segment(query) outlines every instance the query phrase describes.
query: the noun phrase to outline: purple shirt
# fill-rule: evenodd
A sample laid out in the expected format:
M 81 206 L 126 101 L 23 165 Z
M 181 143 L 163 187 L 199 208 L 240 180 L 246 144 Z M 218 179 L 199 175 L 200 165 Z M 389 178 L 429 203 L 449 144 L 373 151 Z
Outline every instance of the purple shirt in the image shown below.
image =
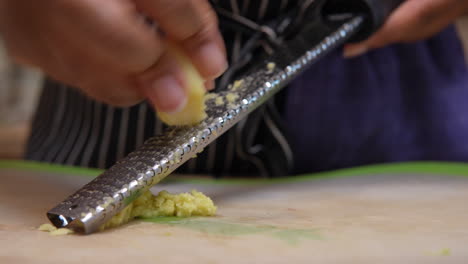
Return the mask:
M 296 160 L 297 172 L 310 172 L 375 163 L 423 160 L 468 161 L 468 74 L 462 46 L 452 26 L 440 34 L 426 41 L 408 45 L 394 45 L 371 52 L 363 56 L 347 60 L 343 59 L 339 50 L 335 52 L 314 66 L 293 83 L 289 89 L 285 116 Z

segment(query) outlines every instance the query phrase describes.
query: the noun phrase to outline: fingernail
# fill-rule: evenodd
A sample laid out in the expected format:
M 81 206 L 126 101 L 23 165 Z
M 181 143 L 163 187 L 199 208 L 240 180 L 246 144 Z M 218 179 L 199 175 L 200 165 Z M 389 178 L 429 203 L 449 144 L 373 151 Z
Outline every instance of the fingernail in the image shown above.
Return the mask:
M 209 80 L 211 81 L 205 81 L 204 85 L 205 85 L 206 90 L 210 91 L 214 89 L 215 87 L 215 81 L 213 80 Z
M 345 45 L 343 53 L 343 56 L 346 58 L 351 58 L 363 55 L 365 53 L 368 51 L 368 47 L 365 45 L 356 45 L 348 44 L 350 45 Z
M 170 76 L 164 76 L 154 81 L 151 86 L 147 91 L 149 99 L 154 105 L 158 111 L 169 113 L 175 113 L 179 112 L 183 110 L 187 103 L 187 97 L 185 92 L 183 88 L 180 84 L 174 77 Z
M 200 47 L 194 55 L 195 56 L 195 60 L 199 62 L 202 67 L 202 71 L 203 69 L 202 75 L 207 76 L 214 78 L 218 77 L 225 72 L 228 67 L 227 60 L 224 53 L 220 47 L 216 43 L 212 42 L 208 42 Z

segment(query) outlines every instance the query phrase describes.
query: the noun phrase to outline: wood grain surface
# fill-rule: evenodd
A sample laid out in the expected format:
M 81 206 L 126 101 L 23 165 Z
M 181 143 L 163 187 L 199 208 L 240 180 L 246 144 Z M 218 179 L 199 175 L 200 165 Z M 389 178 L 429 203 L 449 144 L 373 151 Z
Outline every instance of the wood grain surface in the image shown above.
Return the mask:
M 376 175 L 308 180 L 292 183 L 250 185 L 246 184 L 204 183 L 197 184 L 180 182 L 156 186 L 155 191 L 163 189 L 176 192 L 198 189 L 211 196 L 219 207 L 217 217 L 185 219 L 163 218 L 146 221 L 136 221 L 123 227 L 87 236 L 77 235 L 57 237 L 36 230 L 40 224 L 47 222 L 45 212 L 91 179 L 79 176 L 0 169 L 0 263 L 218 263 L 456 263 L 468 263 L 468 177 L 421 175 Z

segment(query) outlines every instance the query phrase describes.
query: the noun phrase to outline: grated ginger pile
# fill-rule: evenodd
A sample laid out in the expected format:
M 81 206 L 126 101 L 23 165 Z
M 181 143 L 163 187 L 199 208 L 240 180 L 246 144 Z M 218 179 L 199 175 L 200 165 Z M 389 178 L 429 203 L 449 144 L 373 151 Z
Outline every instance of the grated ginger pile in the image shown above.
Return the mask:
M 120 226 L 127 223 L 136 218 L 142 218 L 165 217 L 173 216 L 180 217 L 203 216 L 211 216 L 215 215 L 217 208 L 209 197 L 198 191 L 193 190 L 189 193 L 173 194 L 166 191 L 160 191 L 157 195 L 153 195 L 150 191 L 147 191 L 112 218 L 105 224 L 100 227 L 101 231 L 106 229 Z M 57 228 L 50 224 L 42 224 L 38 230 L 48 232 L 53 236 L 73 234 L 72 230 L 65 228 Z
M 202 193 L 194 190 L 190 193 L 172 194 L 166 191 L 161 191 L 158 195 L 154 196 L 149 190 L 143 194 L 136 200 L 105 224 L 101 226 L 101 230 L 119 226 L 128 222 L 135 218 L 149 218 L 161 216 L 169 217 L 170 216 L 185 217 L 196 216 L 213 216 L 216 212 L 217 208 L 211 199 Z

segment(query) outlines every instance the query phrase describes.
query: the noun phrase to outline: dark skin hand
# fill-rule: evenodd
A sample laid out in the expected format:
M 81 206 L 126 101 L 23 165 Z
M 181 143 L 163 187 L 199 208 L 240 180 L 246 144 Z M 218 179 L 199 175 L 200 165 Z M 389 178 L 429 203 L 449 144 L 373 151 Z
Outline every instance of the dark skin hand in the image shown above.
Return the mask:
M 186 101 L 186 83 L 178 65 L 166 50 L 165 43 L 168 38 L 182 48 L 206 81 L 207 88 L 212 88 L 214 79 L 221 75 L 227 67 L 226 53 L 223 40 L 218 29 L 217 17 L 207 0 L 40 0 L 0 0 L 0 31 L 10 54 L 17 62 L 39 68 L 52 77 L 67 84 L 78 87 L 91 97 L 100 101 L 119 106 L 129 106 L 137 103 L 146 98 L 159 110 L 166 112 L 175 112 L 182 108 Z M 160 31 L 148 25 L 143 18 L 142 13 L 158 23 Z M 165 32 L 164 37 L 158 32 Z
M 344 50 L 344 56 L 348 58 L 361 55 L 371 50 L 383 47 L 390 44 L 401 43 L 410 43 L 428 38 L 438 33 L 446 27 L 454 22 L 458 18 L 464 15 L 468 14 L 468 0 L 406 0 L 389 18 L 383 27 L 375 34 L 368 39 L 360 43 L 347 45 Z

